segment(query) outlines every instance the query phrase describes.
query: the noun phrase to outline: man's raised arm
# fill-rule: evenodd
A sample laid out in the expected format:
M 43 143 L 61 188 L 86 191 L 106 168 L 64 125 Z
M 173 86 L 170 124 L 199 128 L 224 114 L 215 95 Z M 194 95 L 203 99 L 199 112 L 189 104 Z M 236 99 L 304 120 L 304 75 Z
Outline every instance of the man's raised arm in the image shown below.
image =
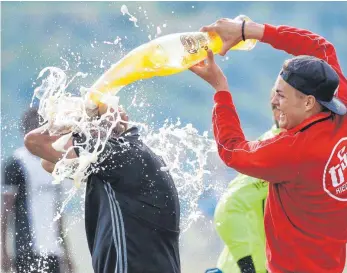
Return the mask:
M 269 44 L 276 49 L 282 50 L 288 53 L 296 56 L 301 55 L 307 55 L 316 57 L 324 60 L 331 65 L 338 74 L 340 79 L 340 84 L 336 96 L 347 105 L 347 81 L 343 74 L 340 66 L 338 60 L 335 49 L 332 43 L 328 41 L 323 37 L 310 31 L 289 26 L 281 25 L 277 27 L 269 24 L 260 25 L 256 23 L 250 22 L 245 25 L 245 37 L 256 39 Z

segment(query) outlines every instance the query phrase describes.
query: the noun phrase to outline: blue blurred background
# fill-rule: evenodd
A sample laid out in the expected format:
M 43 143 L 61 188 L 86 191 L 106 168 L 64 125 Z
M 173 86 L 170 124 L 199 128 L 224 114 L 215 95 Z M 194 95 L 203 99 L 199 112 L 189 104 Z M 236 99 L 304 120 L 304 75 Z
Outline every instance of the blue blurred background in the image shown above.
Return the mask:
M 305 28 L 322 35 L 334 44 L 343 70 L 346 71 L 347 47 L 347 2 L 123 2 L 1 2 L 1 161 L 5 160 L 16 148 L 22 145 L 22 136 L 18 128 L 18 123 L 22 114 L 29 106 L 38 74 L 46 66 L 56 66 L 66 70 L 67 75 L 71 77 L 79 71 L 89 74 L 86 78 L 76 80 L 71 89 L 90 85 L 110 66 L 131 50 L 155 37 L 159 25 L 163 35 L 177 32 L 196 31 L 203 25 L 209 24 L 222 17 L 235 17 L 240 14 L 245 14 L 258 23 L 282 24 Z M 165 119 L 180 119 L 183 125 L 190 123 L 201 132 L 208 131 L 211 138 L 211 111 L 213 104 L 213 90 L 191 72 L 187 71 L 176 75 L 163 78 L 155 78 L 132 84 L 121 90 L 119 94 L 122 104 L 127 108 L 135 96 L 144 103 L 142 107 L 133 108 L 129 113 L 132 120 L 145 122 L 155 129 L 161 127 Z M 218 56 L 217 60 L 227 76 L 246 136 L 250 139 L 258 137 L 273 124 L 269 104 L 269 93 L 284 59 L 289 58 L 288 54 L 273 49 L 268 45 L 259 43 L 251 52 L 232 51 L 228 53 L 227 58 Z M 206 193 L 209 198 L 202 199 L 201 206 L 206 216 L 182 236 L 182 256 L 183 272 L 200 272 L 207 267 L 213 267 L 215 263 L 222 246 L 213 229 L 211 221 L 217 198 Z M 76 245 L 75 251 L 84 255 L 76 255 L 81 272 L 91 272 L 82 227 L 71 232 L 70 238 Z M 138 19 L 138 28 L 120 11 L 123 4 L 127 6 L 130 13 Z M 235 173 L 229 171 L 223 172 L 226 184 L 234 177 Z M 117 44 L 113 43 L 117 37 L 121 37 L 121 42 Z

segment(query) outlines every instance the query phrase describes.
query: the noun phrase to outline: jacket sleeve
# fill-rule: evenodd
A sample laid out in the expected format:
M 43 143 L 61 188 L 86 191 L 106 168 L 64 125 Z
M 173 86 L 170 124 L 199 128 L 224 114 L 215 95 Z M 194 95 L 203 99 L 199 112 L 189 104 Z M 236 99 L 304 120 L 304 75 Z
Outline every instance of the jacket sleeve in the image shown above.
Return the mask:
M 247 175 L 265 180 L 265 181 L 277 183 L 290 181 L 296 177 L 297 172 L 292 170 L 298 170 L 300 165 L 299 158 L 299 149 L 292 149 L 296 141 L 296 137 L 284 132 L 272 138 L 262 141 L 246 141 L 240 123 L 230 92 L 226 91 L 220 91 L 215 94 L 215 104 L 212 117 L 214 134 L 217 145 L 219 155 L 225 164 L 239 172 Z
M 263 37 L 262 42 L 270 44 L 274 48 L 285 51 L 290 54 L 297 56 L 298 55 L 310 55 L 324 60 L 332 66 L 338 74 L 340 79 L 340 84 L 335 97 L 337 97 L 347 105 L 347 81 L 343 74 L 337 58 L 336 52 L 333 44 L 328 41 L 323 37 L 309 31 L 288 26 L 277 26 L 277 27 L 267 24 L 265 24 L 264 36 Z

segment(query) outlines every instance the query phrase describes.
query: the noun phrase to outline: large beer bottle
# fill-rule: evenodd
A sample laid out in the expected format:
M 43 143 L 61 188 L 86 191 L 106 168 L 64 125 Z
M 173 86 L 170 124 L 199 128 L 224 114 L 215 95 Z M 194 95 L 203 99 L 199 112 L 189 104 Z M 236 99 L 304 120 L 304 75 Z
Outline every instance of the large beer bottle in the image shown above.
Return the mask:
M 165 76 L 174 74 L 183 71 L 205 59 L 207 55 L 206 49 L 211 49 L 214 53 L 218 53 L 222 48 L 223 43 L 220 37 L 215 33 L 193 32 L 181 33 L 172 34 L 160 37 L 138 47 L 133 50 L 115 64 L 98 79 L 92 87 L 92 92 L 89 93 L 89 97 L 95 104 L 99 103 L 100 99 L 104 93 L 110 93 L 114 95 L 123 87 L 137 80 L 150 78 L 156 76 Z M 234 46 L 231 50 L 249 50 L 253 49 L 257 41 L 255 40 L 245 40 Z M 234 19 L 250 21 L 248 17 L 241 15 Z

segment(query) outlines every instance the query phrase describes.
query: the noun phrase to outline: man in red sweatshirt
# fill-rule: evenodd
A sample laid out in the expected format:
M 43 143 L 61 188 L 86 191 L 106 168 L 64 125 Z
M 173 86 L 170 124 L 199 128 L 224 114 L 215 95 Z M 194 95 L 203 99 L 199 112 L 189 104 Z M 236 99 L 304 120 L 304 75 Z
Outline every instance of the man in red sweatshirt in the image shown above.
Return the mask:
M 267 269 L 272 273 L 341 273 L 345 265 L 347 234 L 347 117 L 346 113 L 347 95 L 347 81 L 342 72 L 333 45 L 322 37 L 309 31 L 287 26 L 274 26 L 226 19 L 222 19 L 209 26 L 202 28 L 202 31 L 215 32 L 219 34 L 224 44 L 220 54 L 224 55 L 230 48 L 245 39 L 255 39 L 297 56 L 285 62 L 275 83 L 276 94 L 272 101 L 280 112 L 279 126 L 285 131 L 270 139 L 262 141 L 247 141 L 241 128 L 239 119 L 229 89 L 227 79 L 214 61 L 213 54 L 209 49 L 207 61 L 190 68 L 193 72 L 212 85 L 217 92 L 214 96 L 213 123 L 214 134 L 220 156 L 227 165 L 244 174 L 269 181 L 269 195 L 267 201 L 264 220 L 266 236 Z

